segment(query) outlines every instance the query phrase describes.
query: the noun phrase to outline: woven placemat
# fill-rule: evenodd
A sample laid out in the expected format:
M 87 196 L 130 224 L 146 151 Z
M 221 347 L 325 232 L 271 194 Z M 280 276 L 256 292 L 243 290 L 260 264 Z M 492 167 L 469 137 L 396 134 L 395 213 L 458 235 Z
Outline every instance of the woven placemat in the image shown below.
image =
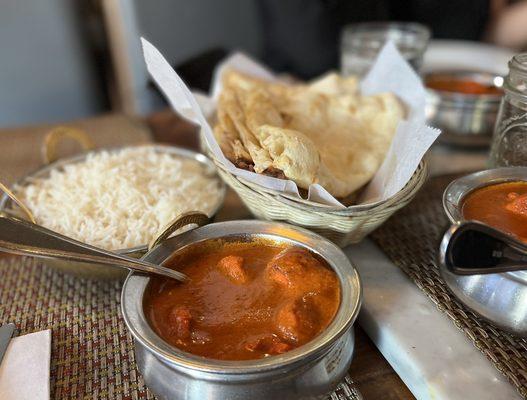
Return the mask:
M 52 334 L 51 365 L 51 399 L 107 399 L 126 400 L 155 399 L 153 395 L 145 386 L 141 376 L 136 369 L 132 339 L 120 314 L 120 302 L 121 284 L 116 282 L 104 282 L 74 278 L 47 267 L 37 260 L 23 257 L 0 257 L 0 325 L 10 322 L 16 323 L 21 335 L 49 328 Z M 335 400 L 358 400 L 363 399 L 348 376 L 328 399 Z
M 393 217 L 371 236 L 392 261 L 406 273 L 415 283 L 435 304 L 440 311 L 445 313 L 452 321 L 488 359 L 515 386 L 522 397 L 527 398 L 527 340 L 517 338 L 482 320 L 456 300 L 440 276 L 436 261 L 439 242 L 448 225 L 448 220 L 443 210 L 441 198 L 443 191 L 455 176 L 445 176 L 431 179 L 412 203 Z

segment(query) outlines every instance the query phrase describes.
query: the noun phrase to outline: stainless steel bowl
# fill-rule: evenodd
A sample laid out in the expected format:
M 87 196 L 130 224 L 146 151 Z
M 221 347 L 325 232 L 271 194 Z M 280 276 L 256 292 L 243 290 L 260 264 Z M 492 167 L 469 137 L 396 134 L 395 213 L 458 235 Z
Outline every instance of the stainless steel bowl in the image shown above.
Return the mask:
M 507 331 L 523 337 L 527 337 L 527 271 L 521 271 L 493 274 L 465 276 L 456 275 L 440 267 L 441 274 L 448 286 L 460 301 L 480 316 Z M 446 188 L 443 197 L 443 206 L 448 217 L 452 223 L 463 220 L 461 207 L 465 196 L 475 189 L 492 184 L 511 181 L 527 181 L 527 167 L 509 167 L 482 171 L 465 176 L 454 181 Z
M 270 399 L 291 400 L 324 398 L 345 376 L 352 360 L 354 349 L 354 338 L 352 326 L 358 314 L 361 302 L 361 284 L 357 272 L 343 252 L 331 242 L 304 229 L 282 224 L 260 221 L 230 221 L 207 225 L 169 239 L 145 255 L 144 259 L 157 263 L 165 261 L 177 252 L 210 240 L 248 241 L 261 238 L 275 242 L 291 244 L 305 247 L 324 258 L 337 274 L 341 287 L 341 302 L 335 318 L 326 330 L 307 344 L 284 354 L 256 360 L 242 361 L 223 361 L 204 358 L 187 353 L 166 343 L 153 331 L 144 315 L 143 297 L 150 278 L 130 273 L 123 286 L 121 303 L 124 319 L 135 340 L 136 361 L 148 387 L 161 399 L 212 400 L 237 399 L 266 400 Z
M 502 95 L 472 95 L 428 89 L 426 97 L 426 113 L 428 122 L 433 126 L 441 129 L 443 133 L 440 137 L 441 142 L 455 145 L 476 147 L 489 146 L 501 100 Z M 457 71 L 436 71 L 425 74 L 424 81 L 440 77 L 458 79 L 467 79 L 489 85 L 500 87 L 504 79 L 499 75 L 483 72 Z
M 48 259 L 44 261 L 48 266 L 79 277 L 85 278 L 106 279 L 110 280 L 115 279 L 124 279 L 127 273 L 123 269 L 101 264 L 92 264 L 77 262 L 66 261 L 55 259 Z M 164 145 L 152 145 L 157 151 L 185 158 L 192 159 L 203 165 L 210 174 L 216 176 L 221 189 L 221 193 L 215 206 L 210 216 L 212 218 L 219 210 L 223 204 L 226 188 L 224 182 L 217 175 L 215 165 L 205 155 L 188 150 L 172 146 Z M 32 178 L 38 178 L 47 177 L 52 170 L 60 169 L 69 164 L 80 162 L 87 158 L 88 152 L 72 157 L 59 160 L 43 167 L 19 180 L 16 185 L 24 186 L 29 183 Z M 145 254 L 147 250 L 147 244 L 131 248 L 114 250 L 116 253 L 138 258 Z M 13 207 L 11 199 L 5 194 L 0 199 L 0 211 L 8 210 Z M 124 147 L 109 149 L 109 151 L 114 151 L 123 149 Z

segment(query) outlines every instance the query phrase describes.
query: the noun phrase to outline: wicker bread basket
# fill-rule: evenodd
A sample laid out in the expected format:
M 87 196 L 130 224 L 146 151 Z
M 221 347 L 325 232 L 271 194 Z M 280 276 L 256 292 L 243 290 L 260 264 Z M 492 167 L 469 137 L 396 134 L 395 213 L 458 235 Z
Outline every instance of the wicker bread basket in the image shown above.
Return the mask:
M 402 190 L 392 197 L 385 201 L 369 205 L 352 206 L 345 209 L 323 206 L 318 206 L 306 201 L 294 201 L 267 189 L 243 180 L 232 174 L 209 152 L 209 156 L 216 164 L 220 176 L 239 196 L 255 217 L 266 220 L 283 221 L 309 229 L 331 240 L 339 246 L 344 247 L 353 243 L 357 243 L 387 220 L 390 216 L 410 202 L 427 179 L 428 171 L 426 161 L 422 161 L 410 180 Z

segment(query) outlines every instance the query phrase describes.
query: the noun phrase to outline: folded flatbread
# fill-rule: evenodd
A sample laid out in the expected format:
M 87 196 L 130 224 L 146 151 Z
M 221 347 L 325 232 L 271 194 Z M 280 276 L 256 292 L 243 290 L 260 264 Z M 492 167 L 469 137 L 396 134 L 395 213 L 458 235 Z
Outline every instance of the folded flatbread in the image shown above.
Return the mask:
M 311 184 L 318 183 L 335 197 L 344 198 L 363 186 L 371 179 L 382 163 L 394 136 L 397 124 L 404 116 L 404 107 L 392 93 L 385 93 L 372 96 L 363 96 L 358 93 L 358 86 L 355 78 L 343 78 L 335 74 L 330 74 L 310 84 L 287 84 L 263 81 L 234 71 L 227 71 L 223 77 L 223 89 L 219 99 L 216 124 L 213 132 L 224 154 L 237 165 L 262 173 L 293 180 L 300 188 L 307 189 Z

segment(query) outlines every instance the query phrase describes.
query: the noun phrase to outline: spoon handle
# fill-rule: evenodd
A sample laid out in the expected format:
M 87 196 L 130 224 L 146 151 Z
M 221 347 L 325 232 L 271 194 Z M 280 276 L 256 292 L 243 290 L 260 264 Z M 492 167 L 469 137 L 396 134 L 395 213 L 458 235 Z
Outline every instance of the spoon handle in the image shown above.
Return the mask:
M 115 266 L 145 273 L 159 274 L 183 281 L 187 278 L 184 274 L 168 268 L 94 247 L 59 234 L 43 227 L 15 217 L 0 212 L 0 250 L 10 253 L 43 258 L 54 258 L 91 263 L 97 263 Z

